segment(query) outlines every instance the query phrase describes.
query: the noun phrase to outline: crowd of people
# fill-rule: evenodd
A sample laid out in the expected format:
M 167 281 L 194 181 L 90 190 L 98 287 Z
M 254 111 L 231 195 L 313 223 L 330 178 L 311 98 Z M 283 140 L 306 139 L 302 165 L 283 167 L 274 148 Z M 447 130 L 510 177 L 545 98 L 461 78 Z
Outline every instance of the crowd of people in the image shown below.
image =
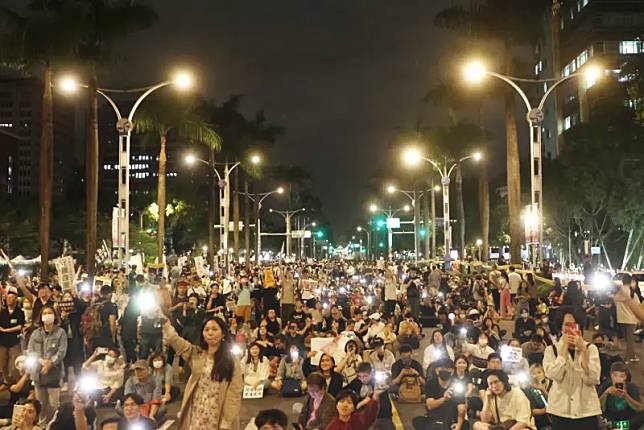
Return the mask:
M 418 267 L 406 263 L 326 261 L 280 262 L 263 266 L 234 266 L 226 273 L 205 271 L 188 259 L 172 259 L 165 268 L 104 269 L 91 285 L 79 268 L 71 288 L 64 288 L 55 273 L 44 281 L 9 268 L 3 276 L 0 318 L 0 394 L 6 392 L 6 404 L 0 401 L 0 415 L 9 429 L 155 429 L 169 422 L 180 430 L 203 428 L 239 430 L 242 403 L 263 396 L 295 398 L 296 429 L 394 429 L 396 403 L 423 403 L 427 413 L 412 418 L 415 430 L 495 430 L 548 429 L 639 429 L 644 421 L 644 409 L 637 386 L 632 382 L 632 370 L 639 360 L 634 349 L 640 322 L 640 288 L 626 275 L 616 288 L 589 291 L 573 280 L 563 287 L 558 279 L 550 290 L 539 289 L 534 275 L 510 268 L 463 267 L 449 273 L 434 265 Z M 285 428 L 289 425 L 283 410 L 264 410 L 249 423 L 248 429 Z M 176 401 L 180 413 L 170 415 L 168 405 Z

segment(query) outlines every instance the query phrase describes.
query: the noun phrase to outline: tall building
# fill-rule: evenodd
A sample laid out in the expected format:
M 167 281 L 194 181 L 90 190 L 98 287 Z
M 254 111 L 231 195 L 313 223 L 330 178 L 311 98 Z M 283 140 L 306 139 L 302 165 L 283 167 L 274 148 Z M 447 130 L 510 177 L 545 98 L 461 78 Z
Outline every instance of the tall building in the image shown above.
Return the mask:
M 39 165 L 41 130 L 42 92 L 42 82 L 34 78 L 0 79 L 0 129 L 15 137 L 17 144 L 16 166 L 12 171 L 12 181 L 11 188 L 2 188 L 0 192 L 9 192 L 27 196 L 38 196 L 39 182 Z M 53 190 L 54 194 L 62 194 L 70 177 L 74 155 L 74 111 L 73 102 L 54 95 L 54 177 Z
M 18 166 L 18 155 L 20 144 L 28 138 L 22 138 L 6 130 L 7 127 L 0 127 L 0 193 L 13 194 L 16 186 Z
M 590 64 L 595 64 L 608 72 L 609 79 L 615 79 L 623 65 L 634 55 L 644 55 L 644 0 L 562 0 L 552 14 L 548 14 L 544 20 L 544 39 L 537 49 L 537 60 L 534 70 L 535 75 L 538 79 L 559 78 L 581 71 Z M 544 157 L 549 158 L 556 157 L 563 142 L 562 133 L 580 122 L 588 122 L 592 115 L 592 105 L 594 89 L 598 83 L 596 79 L 580 77 L 570 80 L 557 89 L 546 104 L 542 133 L 542 138 L 544 145 Z M 537 91 L 540 98 L 548 88 L 548 83 Z

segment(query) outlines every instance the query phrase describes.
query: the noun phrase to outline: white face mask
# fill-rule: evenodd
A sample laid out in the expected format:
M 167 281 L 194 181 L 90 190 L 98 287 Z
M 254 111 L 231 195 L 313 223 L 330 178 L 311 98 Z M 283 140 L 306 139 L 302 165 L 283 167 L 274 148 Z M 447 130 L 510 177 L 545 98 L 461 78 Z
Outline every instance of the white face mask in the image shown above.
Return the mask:
M 163 367 L 163 361 L 155 361 L 153 362 L 153 366 L 155 369 L 159 369 Z
M 47 315 L 42 315 L 41 319 L 44 324 L 50 324 L 54 323 L 55 319 L 55 316 L 50 314 L 45 314 Z
M 105 358 L 106 363 L 110 365 L 115 363 L 116 359 L 115 357 L 108 355 Z

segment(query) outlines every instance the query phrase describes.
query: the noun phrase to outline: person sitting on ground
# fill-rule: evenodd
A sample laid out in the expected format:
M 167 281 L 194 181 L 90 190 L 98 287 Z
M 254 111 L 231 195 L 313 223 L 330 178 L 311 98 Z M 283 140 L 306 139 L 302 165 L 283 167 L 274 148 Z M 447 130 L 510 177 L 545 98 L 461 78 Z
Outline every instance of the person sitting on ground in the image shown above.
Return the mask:
M 22 404 L 22 413 L 15 417 L 15 418 L 11 424 L 6 424 L 6 420 L 4 420 L 6 425 L 0 428 L 0 430 L 41 430 L 41 428 L 37 425 L 42 407 L 39 401 L 34 399 L 35 400 L 28 400 Z
M 326 379 L 318 372 L 313 372 L 307 376 L 307 395 L 301 412 L 298 418 L 297 425 L 293 425 L 296 430 L 301 430 L 326 429 L 333 419 L 337 416 L 338 412 L 335 406 L 335 399 L 326 390 L 327 386 Z
M 385 346 L 383 340 L 379 338 L 376 338 L 371 341 L 371 345 L 374 350 L 369 356 L 369 361 L 374 369 L 377 370 L 384 371 L 390 374 L 393 365 L 396 360 L 394 354 L 390 351 L 385 349 Z
M 437 329 L 432 332 L 432 343 L 424 349 L 423 368 L 427 370 L 433 362 L 440 360 L 444 358 L 454 359 L 454 352 L 452 348 L 445 343 L 444 337 L 441 331 Z
M 113 404 L 119 399 L 124 380 L 124 373 L 125 363 L 119 358 L 120 354 L 118 350 L 114 348 L 109 348 L 107 352 L 102 360 L 97 359 L 103 349 L 99 347 L 94 350 L 94 352 L 83 365 L 83 369 L 95 373 L 98 379 L 98 383 L 96 395 L 92 397 L 100 404 Z
M 255 389 L 262 386 L 266 389 L 270 386 L 271 382 L 269 379 L 269 359 L 263 355 L 260 346 L 256 343 L 252 343 L 248 349 L 247 356 L 242 358 L 242 372 L 244 380 L 244 384 Z
M 172 366 L 168 363 L 166 363 L 166 355 L 159 353 L 152 353 L 148 359 L 148 364 L 152 371 L 152 376 L 155 378 L 157 386 L 162 387 L 162 403 L 167 404 L 179 397 L 180 393 L 179 387 L 175 386 Z
M 501 370 L 495 369 L 489 371 L 487 375 L 487 381 L 488 387 L 483 398 L 483 408 L 480 415 L 480 421 L 475 422 L 473 426 L 473 430 L 490 430 L 501 426 L 509 430 L 517 430 L 526 429 L 536 430 L 529 400 L 520 388 L 513 387 L 510 385 L 508 376 Z
M 391 384 L 389 391 L 393 393 L 398 393 L 400 386 L 406 378 L 415 378 L 420 387 L 424 387 L 425 383 L 424 372 L 421 364 L 416 360 L 412 358 L 413 349 L 408 344 L 401 345 L 399 350 L 400 358 L 392 365 Z
M 475 344 L 467 342 L 463 343 L 462 348 L 463 352 L 471 361 L 473 366 L 481 369 L 486 367 L 487 358 L 490 354 L 495 352 L 494 349 L 489 346 L 489 337 L 484 331 L 479 334 L 478 340 Z
M 245 429 L 246 430 L 287 430 L 288 426 L 288 417 L 284 412 L 278 409 L 267 409 L 265 410 L 261 410 L 253 419 L 252 417 Z
M 485 392 L 488 388 L 487 380 L 487 376 L 491 370 L 503 369 L 503 364 L 502 359 L 500 354 L 496 353 L 493 353 L 488 356 L 487 361 L 487 366 L 481 375 L 481 379 L 480 383 L 478 387 L 479 393 L 479 398 L 484 400 Z
M 293 383 L 300 387 L 300 392 L 303 393 L 306 389 L 306 382 L 302 367 L 303 359 L 297 346 L 293 345 L 290 349 L 289 354 L 285 355 L 281 360 L 278 369 L 277 374 L 271 385 L 274 390 L 283 395 L 289 395 L 289 389 L 282 393 L 283 388 Z
M 156 430 L 158 426 L 154 420 L 147 417 L 142 414 L 142 407 L 145 403 L 144 399 L 136 393 L 129 393 L 124 396 L 123 407 L 123 417 L 118 427 L 120 429 L 130 429 L 135 428 L 141 430 Z
M 127 379 L 124 389 L 124 403 L 128 394 L 135 393 L 143 399 L 141 404 L 145 403 L 144 407 L 140 409 L 142 415 L 155 419 L 160 412 L 162 387 L 158 386 L 155 379 L 150 374 L 148 364 L 146 360 L 137 360 L 132 367 L 134 374 Z
M 349 340 L 345 345 L 343 358 L 339 362 L 335 369 L 335 371 L 343 375 L 345 385 L 349 384 L 356 378 L 358 366 L 363 362 L 360 349 L 357 342 L 354 340 Z
M 376 388 L 371 397 L 367 398 L 360 410 L 358 410 L 358 396 L 351 390 L 344 390 L 337 394 L 336 407 L 338 414 L 326 428 L 326 430 L 368 430 L 374 423 L 378 417 L 379 405 L 379 399 L 382 391 Z
M 639 391 L 636 385 L 629 381 L 628 367 L 622 362 L 616 362 L 611 365 L 610 372 L 610 378 L 605 381 L 598 389 L 603 415 L 604 417 L 612 422 L 623 421 L 629 421 L 629 429 L 639 429 L 644 423 L 644 405 L 640 399 Z
M 380 429 L 393 429 L 392 415 L 392 409 L 390 400 L 388 390 L 384 389 L 386 383 L 376 381 L 377 374 L 373 370 L 371 366 L 368 362 L 364 362 L 359 365 L 357 378 L 345 388 L 352 391 L 357 395 L 359 400 L 355 408 L 359 410 L 370 402 L 374 392 L 378 391 L 381 393 L 379 397 L 380 407 L 374 427 Z
M 400 345 L 404 344 L 408 344 L 414 349 L 418 349 L 420 345 L 421 335 L 421 329 L 418 323 L 414 319 L 411 312 L 407 312 L 404 319 L 400 323 L 398 331 L 398 341 Z
M 438 428 L 442 430 L 459 430 L 466 429 L 467 425 L 465 420 L 466 412 L 465 398 L 466 388 L 465 384 L 461 382 L 454 384 L 453 376 L 454 368 L 454 363 L 448 357 L 435 362 L 434 369 L 437 376 L 427 380 L 425 387 L 426 402 L 425 405 L 427 411 L 425 416 L 414 417 L 412 421 L 415 430 L 428 430 L 431 428 Z

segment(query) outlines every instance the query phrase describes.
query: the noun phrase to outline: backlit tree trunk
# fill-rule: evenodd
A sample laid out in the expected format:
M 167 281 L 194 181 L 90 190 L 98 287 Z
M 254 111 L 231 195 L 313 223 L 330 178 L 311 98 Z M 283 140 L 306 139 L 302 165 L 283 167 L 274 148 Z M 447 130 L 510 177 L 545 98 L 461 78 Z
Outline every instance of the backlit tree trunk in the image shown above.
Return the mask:
M 483 159 L 480 163 L 479 178 L 479 210 L 482 239 L 481 260 L 485 262 L 488 261 L 489 255 L 489 234 L 490 212 L 489 185 L 488 169 L 487 160 Z M 479 124 L 482 140 L 486 142 L 486 133 L 482 106 L 479 110 Z
M 39 194 L 40 202 L 40 244 L 41 266 L 40 276 L 43 281 L 48 281 L 48 275 L 49 249 L 52 200 L 53 164 L 54 160 L 53 143 L 53 108 L 52 85 L 52 71 L 51 64 L 46 63 L 43 79 L 42 114 L 42 128 L 40 154 L 40 190 Z
M 92 66 L 88 89 L 88 118 L 87 135 L 85 157 L 86 173 L 86 221 L 85 254 L 86 269 L 88 276 L 87 282 L 92 286 L 95 273 L 95 259 L 97 240 L 97 218 L 98 196 L 98 167 L 99 155 L 97 95 L 97 81 L 95 69 Z
M 160 141 L 159 166 L 158 169 L 158 195 L 157 199 L 158 209 L 158 225 L 157 248 L 157 255 L 159 264 L 164 262 L 164 249 L 165 227 L 166 190 L 166 168 L 167 158 L 166 154 L 167 134 L 161 134 Z
M 463 182 L 462 173 L 460 164 L 456 166 L 455 179 L 456 187 L 455 185 L 456 195 L 457 216 L 459 227 L 459 253 L 461 258 L 465 258 L 465 220 L 464 207 L 462 186 Z
M 245 262 L 246 266 L 249 266 L 251 252 L 250 247 L 250 208 L 249 187 L 249 183 L 246 178 L 244 181 L 244 191 L 245 195 L 244 202 L 244 231 L 245 253 Z
M 507 182 L 509 219 L 511 240 L 511 263 L 516 264 L 521 263 L 521 256 L 522 232 L 520 215 L 521 213 L 521 189 L 520 166 L 517 131 L 517 124 L 516 120 L 514 90 L 508 88 L 505 95 L 506 142 L 507 160 Z M 506 40 L 505 52 L 506 70 L 506 74 L 512 77 L 512 55 L 510 42 Z
M 215 192 L 217 185 L 217 181 L 214 172 L 210 171 L 209 173 L 208 196 L 208 262 L 212 270 L 214 270 L 215 264 L 215 256 L 216 252 L 215 241 L 214 215 L 215 211 Z M 209 153 L 209 162 L 210 166 L 214 166 L 215 160 L 215 152 L 211 149 Z
M 237 168 L 234 173 L 234 177 L 233 204 L 233 220 L 234 224 L 233 229 L 233 259 L 239 263 L 239 251 L 240 237 L 239 224 L 240 218 L 239 195 L 239 168 Z

